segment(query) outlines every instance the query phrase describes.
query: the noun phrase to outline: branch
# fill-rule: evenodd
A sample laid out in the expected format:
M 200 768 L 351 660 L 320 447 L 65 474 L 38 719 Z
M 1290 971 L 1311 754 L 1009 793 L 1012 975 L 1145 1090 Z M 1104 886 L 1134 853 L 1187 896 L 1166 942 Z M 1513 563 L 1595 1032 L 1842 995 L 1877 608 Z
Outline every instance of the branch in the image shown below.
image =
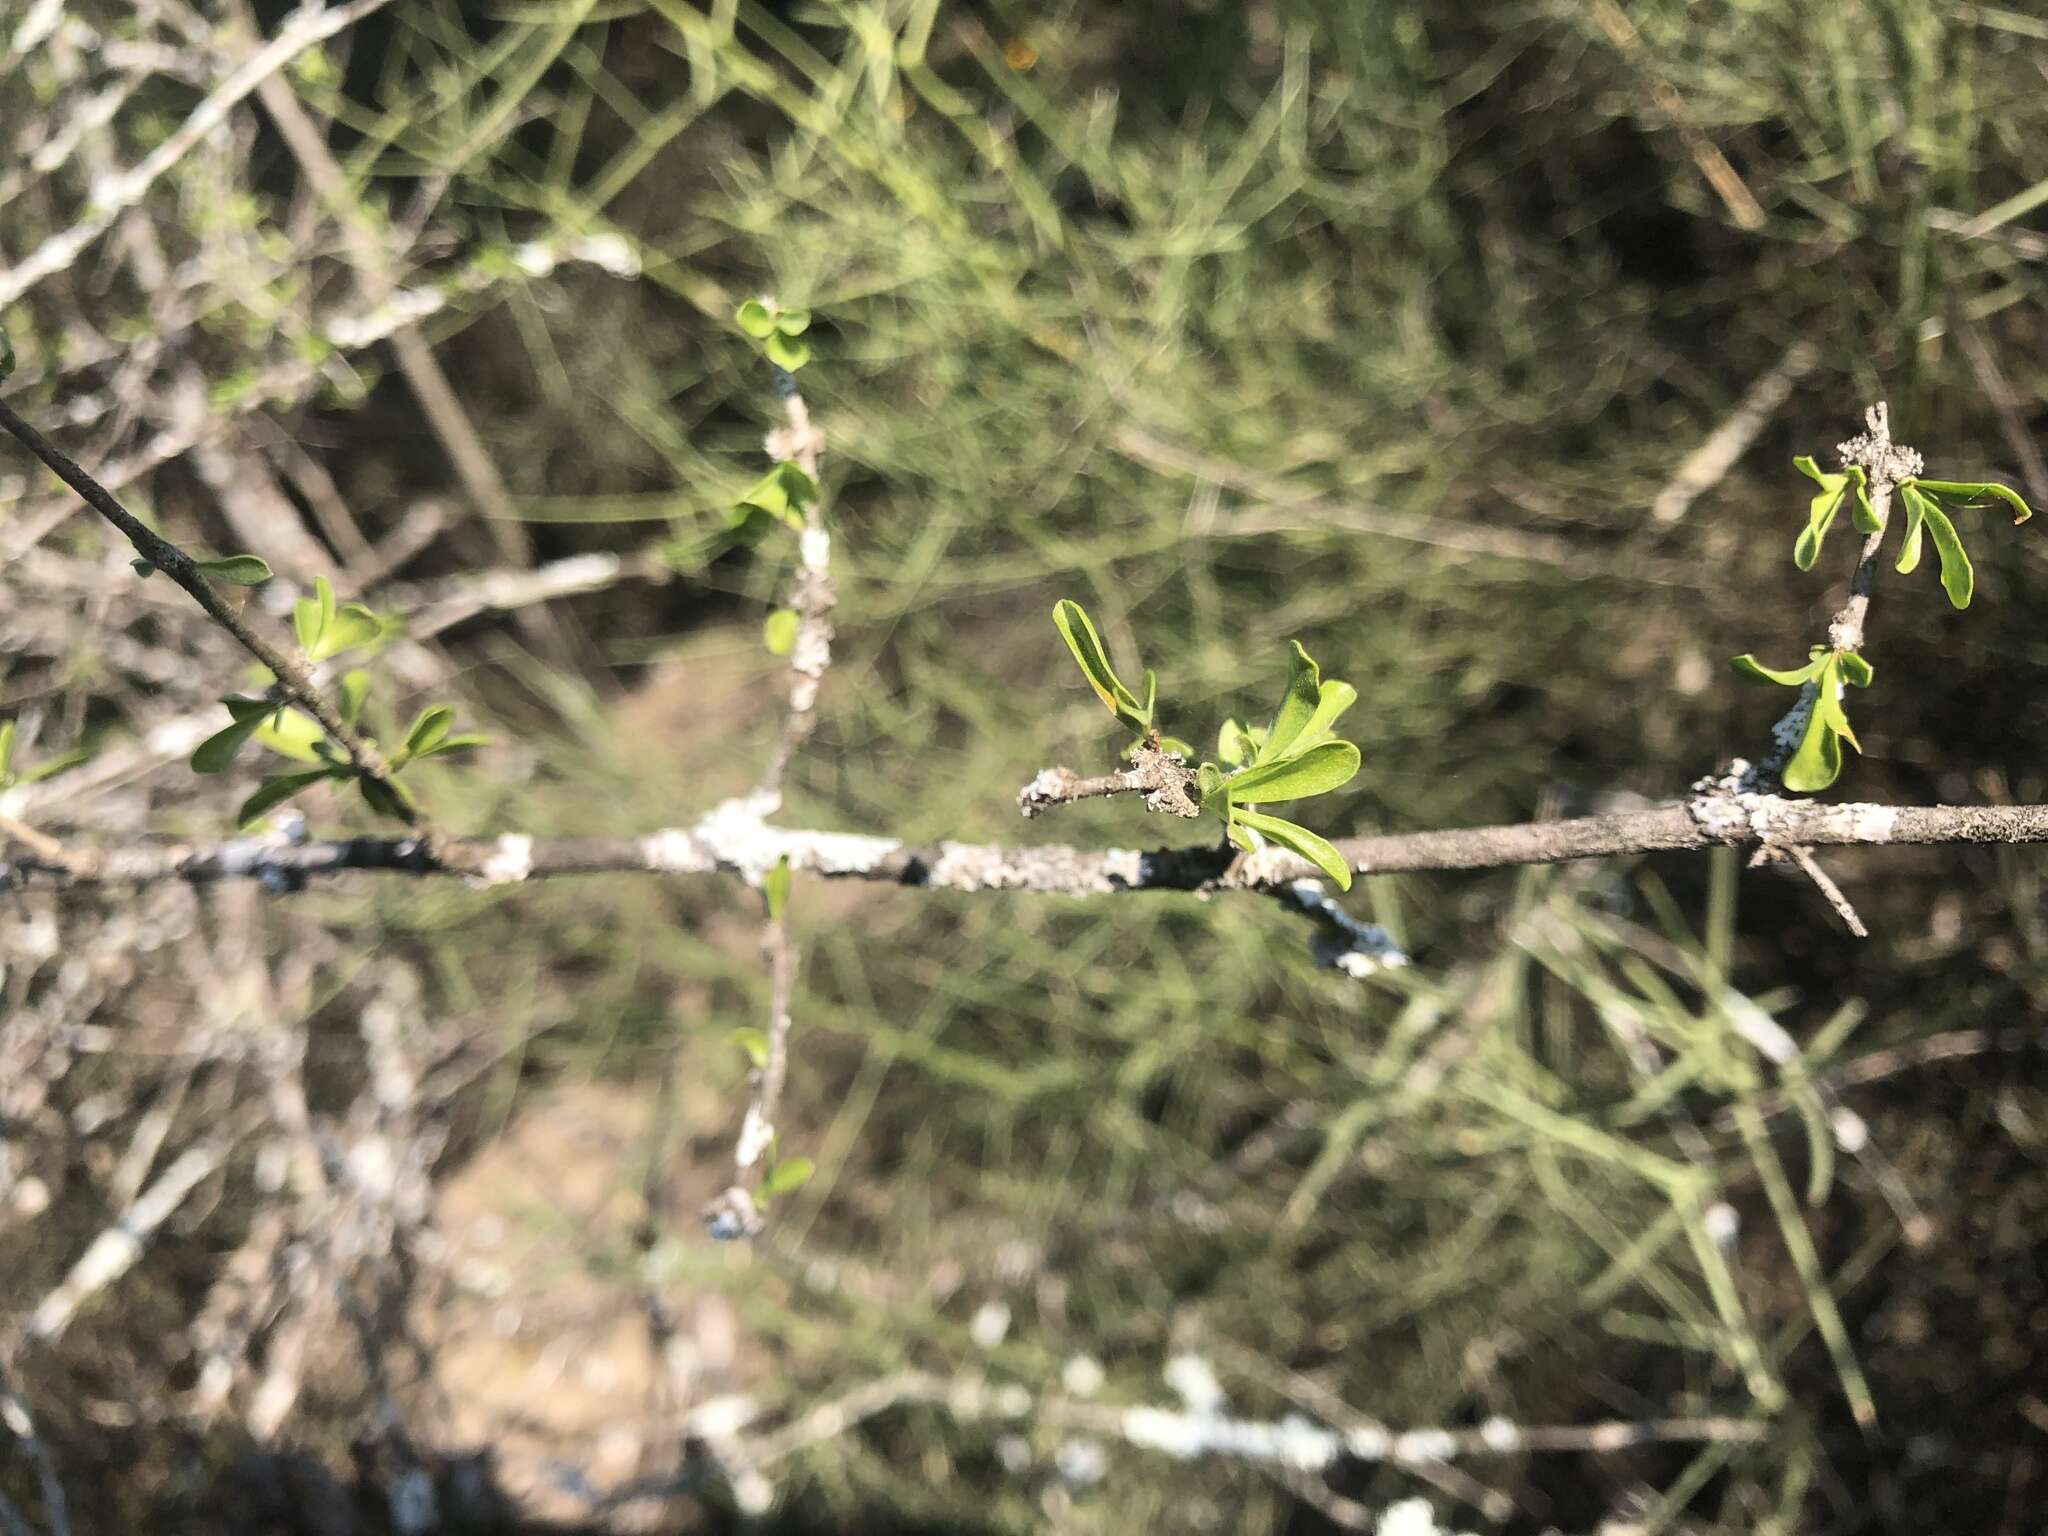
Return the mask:
M 0 306 L 12 302 L 45 278 L 65 269 L 127 210 L 139 203 L 154 183 L 203 138 L 224 122 L 230 110 L 273 74 L 289 65 L 297 56 L 382 7 L 389 0 L 352 0 L 326 9 L 302 9 L 292 16 L 278 36 L 234 70 L 136 168 L 98 188 L 81 222 L 46 240 L 11 270 L 0 271 Z
M 421 836 L 297 842 L 248 837 L 208 845 L 140 844 L 72 854 L 75 870 L 32 855 L 0 862 L 0 892 L 33 887 L 115 887 L 257 878 L 290 884 L 352 871 L 422 875 L 463 875 L 485 885 L 592 873 L 735 874 L 755 884 L 781 858 L 814 875 L 960 893 L 1018 891 L 1075 896 L 1244 889 L 1270 892 L 1320 874 L 1307 860 L 1270 847 L 1248 857 L 1214 845 L 1149 850 L 1024 847 L 950 842 L 914 846 L 883 836 L 770 827 L 752 801 L 729 801 L 692 828 L 667 828 L 639 837 L 542 839 L 512 832 L 493 839 L 447 839 L 431 851 Z M 1477 870 L 1656 852 L 1795 844 L 1813 847 L 2048 843 L 2048 805 L 1903 807 L 1864 803 L 1825 804 L 1761 794 L 1728 793 L 1707 785 L 1686 802 L 1641 810 L 1550 821 L 1349 838 L 1334 844 L 1356 874 Z
M 1200 816 L 1200 807 L 1193 793 L 1197 777 L 1179 758 L 1144 744 L 1133 749 L 1133 767 L 1101 776 L 1085 778 L 1060 765 L 1042 770 L 1018 792 L 1018 804 L 1026 820 L 1059 806 L 1083 800 L 1132 793 L 1144 794 L 1146 809 L 1192 820 Z
M 188 593 L 215 622 L 273 673 L 283 694 L 313 717 L 363 774 L 382 783 L 410 823 L 420 827 L 422 818 L 407 796 L 396 787 L 389 764 L 378 749 L 349 726 L 334 707 L 319 693 L 306 662 L 281 650 L 249 626 L 219 595 L 189 556 L 147 527 L 102 485 L 58 449 L 4 402 L 0 402 L 0 425 L 127 538 L 138 555 Z
M 836 599 L 829 571 L 831 540 L 823 519 L 823 492 L 818 473 L 824 441 L 791 374 L 777 369 L 777 388 L 786 401 L 787 425 L 770 434 L 766 447 L 773 461 L 793 460 L 820 490 L 808 508 L 799 540 L 800 567 L 791 601 L 798 616 L 798 628 L 790 654 L 790 686 L 788 712 L 782 732 L 756 792 L 768 814 L 780 806 L 782 784 L 790 762 L 815 728 L 817 695 L 832 659 L 833 630 L 828 617 Z
M 832 660 L 830 612 L 836 598 L 830 573 L 831 540 L 824 521 L 819 465 L 825 437 L 812 420 L 793 373 L 776 368 L 775 391 L 784 400 L 787 424 L 770 433 L 765 446 L 772 461 L 793 461 L 817 488 L 799 537 L 799 567 L 791 600 L 798 626 L 790 654 L 788 710 L 775 749 L 750 800 L 730 806 L 735 826 L 742 815 L 754 818 L 749 834 L 770 835 L 763 818 L 781 808 L 783 782 L 792 759 L 815 730 L 817 697 Z M 771 997 L 765 1059 L 751 1077 L 752 1092 L 735 1145 L 733 1181 L 702 1212 L 708 1232 L 716 1239 L 753 1238 L 766 1226 L 749 1185 L 776 1140 L 776 1115 L 787 1077 L 798 954 L 781 901 L 771 898 L 762 941 L 771 966 Z M 759 887 L 768 868 L 781 863 L 780 855 L 769 864 L 746 867 L 747 883 Z

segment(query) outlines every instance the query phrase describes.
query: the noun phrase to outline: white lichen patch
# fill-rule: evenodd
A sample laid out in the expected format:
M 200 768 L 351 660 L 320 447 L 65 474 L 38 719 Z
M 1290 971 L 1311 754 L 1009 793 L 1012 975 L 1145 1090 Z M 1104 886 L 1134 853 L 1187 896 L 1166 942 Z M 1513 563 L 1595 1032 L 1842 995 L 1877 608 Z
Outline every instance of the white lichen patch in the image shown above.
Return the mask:
M 506 833 L 498 838 L 491 853 L 483 862 L 473 882 L 485 886 L 525 881 L 532 873 L 533 838 L 527 834 Z
M 647 868 L 659 873 L 705 873 L 716 867 L 708 852 L 701 847 L 692 832 L 679 828 L 667 828 L 648 835 L 641 840 L 641 853 Z

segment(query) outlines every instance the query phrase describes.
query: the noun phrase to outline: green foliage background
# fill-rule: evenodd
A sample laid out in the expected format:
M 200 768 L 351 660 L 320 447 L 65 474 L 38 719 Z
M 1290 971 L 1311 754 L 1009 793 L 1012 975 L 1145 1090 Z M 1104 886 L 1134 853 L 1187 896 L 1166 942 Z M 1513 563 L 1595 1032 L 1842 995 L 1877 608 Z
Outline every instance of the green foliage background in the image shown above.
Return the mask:
M 794 560 L 785 534 L 735 548 L 722 513 L 754 479 L 776 401 L 732 307 L 759 291 L 815 312 L 803 384 L 828 438 L 840 653 L 784 819 L 905 836 L 1148 845 L 1183 833 L 1119 800 L 1022 827 L 1013 791 L 1047 762 L 1103 772 L 1119 744 L 1044 616 L 1059 595 L 1084 601 L 1116 657 L 1159 669 L 1161 728 L 1197 742 L 1270 700 L 1291 638 L 1355 685 L 1363 772 L 1306 818 L 1321 832 L 1468 825 L 1662 798 L 1764 742 L 1779 699 L 1735 685 L 1722 657 L 1801 655 L 1841 596 L 1846 548 L 1804 576 L 1787 559 L 1807 498 L 1790 456 L 1830 453 L 1878 397 L 1936 477 L 2029 480 L 2013 444 L 2048 423 L 2041 190 L 2048 185 L 2048 25 L 1977 4 L 1635 1 L 1625 48 L 1580 4 L 613 3 L 482 6 L 400 0 L 291 76 L 332 130 L 359 218 L 427 221 L 415 286 L 463 283 L 428 329 L 514 496 L 533 558 L 659 546 L 675 576 L 568 603 L 552 654 L 496 622 L 459 633 L 473 719 L 509 745 L 427 783 L 427 804 L 458 830 L 623 833 L 692 820 L 749 779 L 773 736 L 778 665 L 758 641 Z M 803 966 L 788 1140 L 819 1167 L 761 1253 L 707 1247 L 678 1198 L 673 1279 L 726 1289 L 800 1401 L 906 1364 L 948 1369 L 980 1298 L 1011 1295 L 1021 1316 L 990 1371 L 1042 1384 L 1076 1351 L 1105 1360 L 1113 1394 L 1148 1400 L 1173 1348 L 1209 1350 L 1245 1412 L 1287 1406 L 1246 1357 L 1297 1370 L 1392 1426 L 1766 1411 L 1780 1422 L 1757 1446 L 1498 1459 L 1481 1475 L 1565 1530 L 1633 1509 L 1647 1528 L 1872 1530 L 2039 1505 L 2019 1406 L 2042 1380 L 2048 1119 L 2037 1054 L 1988 1055 L 1856 1091 L 1853 1101 L 1941 1237 L 1914 1249 L 1876 1186 L 1846 1162 L 1825 1203 L 1780 1227 L 1772 1197 L 1813 1170 L 1798 1114 L 1746 1136 L 1778 1075 L 1740 1041 L 1756 998 L 1800 1041 L 1851 1056 L 1957 1028 L 2040 1027 L 2048 965 L 2032 851 L 1939 850 L 1829 860 L 1878 938 L 1857 946 L 1802 886 L 1697 860 L 1361 883 L 1349 905 L 1394 927 L 1419 963 L 1367 984 L 1312 969 L 1299 921 L 1253 900 L 1094 902 L 794 892 Z M 764 1015 L 766 979 L 718 887 L 609 881 L 504 893 L 393 885 L 306 897 L 351 951 L 422 959 L 448 1012 L 492 1019 L 515 1046 L 474 1117 L 480 1139 L 563 1074 L 702 1080 L 662 1154 L 710 1170 L 726 1152 L 746 1063 L 727 1035 Z M 2038 556 L 2001 515 L 1975 513 L 1976 607 L 1953 614 L 1931 576 L 1880 578 L 1848 794 L 1876 800 L 2043 798 Z M 318 301 L 342 267 L 264 254 L 297 173 L 275 146 L 253 187 L 186 186 L 192 243 L 245 250 L 190 338 L 225 410 L 281 411 L 375 531 L 453 477 L 376 347 L 349 354 L 361 399 L 266 400 L 264 370 L 326 355 Z M 1034 1529 L 1040 1484 L 998 1470 L 985 1431 L 914 1411 L 837 1440 L 800 1463 L 788 1518 L 831 1528 Z M 1112 1452 L 1110 1479 L 1076 1505 L 1091 1529 L 1320 1529 L 1283 1483 Z M 1677 463 L 1802 336 L 1822 358 L 1736 469 L 1669 526 L 1647 512 Z M 140 301 L 56 278 L 10 316 L 26 378 L 61 377 L 65 312 Z M 1758 229 L 1731 218 L 1670 117 L 1672 94 L 1762 206 Z M 637 275 L 578 261 L 523 277 L 521 243 L 624 240 Z M 494 564 L 497 535 L 466 523 L 408 574 Z M 9 210 L 8 255 L 70 215 L 51 186 Z M 1669 1105 L 1631 1072 L 1638 1033 L 1674 1061 Z M 1734 1203 L 1744 1234 L 1722 1262 L 1702 1227 L 1710 1196 Z M 868 1290 L 803 1284 L 821 1258 L 879 1277 Z M 1344 1490 L 1376 1506 L 1413 1484 L 1362 1471 Z M 621 729 L 634 698 L 666 724 Z

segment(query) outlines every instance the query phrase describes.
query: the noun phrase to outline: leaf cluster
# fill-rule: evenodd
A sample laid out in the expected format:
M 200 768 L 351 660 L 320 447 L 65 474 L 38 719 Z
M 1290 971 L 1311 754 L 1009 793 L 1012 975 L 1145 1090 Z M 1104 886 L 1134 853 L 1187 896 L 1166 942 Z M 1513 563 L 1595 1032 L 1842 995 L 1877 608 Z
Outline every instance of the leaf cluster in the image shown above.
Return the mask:
M 1357 745 L 1334 737 L 1335 722 L 1356 702 L 1357 692 L 1348 682 L 1323 679 L 1317 665 L 1297 640 L 1293 642 L 1287 689 L 1270 724 L 1260 727 L 1226 719 L 1218 734 L 1217 761 L 1203 761 L 1195 771 L 1200 806 L 1222 819 L 1227 837 L 1238 848 L 1251 852 L 1263 839 L 1287 848 L 1313 863 L 1342 889 L 1349 889 L 1352 875 L 1344 859 L 1325 838 L 1296 823 L 1257 808 L 1263 805 L 1304 799 L 1340 788 L 1357 773 L 1362 759 Z M 1054 606 L 1054 622 L 1086 680 L 1113 716 L 1146 744 L 1188 760 L 1195 754 L 1181 740 L 1160 736 L 1156 715 L 1156 676 L 1150 668 L 1143 673 L 1142 698 L 1118 677 L 1088 614 L 1076 603 L 1064 599 Z
M 794 461 L 784 460 L 779 462 L 736 501 L 727 513 L 727 527 L 737 533 L 743 542 L 752 542 L 762 536 L 772 524 L 779 523 L 799 532 L 805 526 L 805 511 L 818 499 L 818 483 Z
M 2016 523 L 2024 523 L 2033 511 L 2017 491 L 1996 482 L 1950 482 L 1908 477 L 1895 487 L 1905 520 L 1904 535 L 1895 570 L 1908 575 L 1920 565 L 1924 538 L 1931 538 L 1938 556 L 1942 586 L 1954 608 L 1967 609 L 1974 593 L 1974 571 L 1954 524 L 1953 511 L 1995 499 L 2010 506 Z M 1800 570 L 1810 570 L 1839 508 L 1853 496 L 1854 522 L 1862 534 L 1880 533 L 1885 529 L 1869 497 L 1866 473 L 1861 466 L 1849 465 L 1839 472 L 1823 472 L 1809 455 L 1794 459 L 1795 466 L 1822 487 L 1810 500 L 1807 522 L 1795 541 L 1794 560 Z
M 1817 792 L 1834 784 L 1843 766 L 1842 743 L 1862 751 L 1841 703 L 1846 686 L 1868 687 L 1874 671 L 1856 651 L 1815 645 L 1805 666 L 1787 671 L 1766 667 L 1748 653 L 1732 659 L 1737 670 L 1751 679 L 1793 687 L 1813 687 L 1816 695 L 1796 748 L 1781 777 L 1785 789 L 1801 793 Z M 2016 524 L 2032 516 L 2030 505 L 2014 490 L 1998 483 L 1934 481 L 1914 476 L 1900 481 L 1895 488 L 1905 527 L 1895 570 L 1907 575 L 1919 566 L 1925 539 L 1934 542 L 1944 591 L 1954 609 L 1967 609 L 1974 595 L 1974 570 L 1955 527 L 1952 511 L 1993 498 L 2013 509 Z M 1811 570 L 1840 508 L 1848 503 L 1858 532 L 1881 535 L 1887 527 L 1870 498 L 1867 472 L 1853 463 L 1836 472 L 1822 471 L 1811 456 L 1799 456 L 1793 465 L 1821 487 L 1810 499 L 1806 523 L 1795 540 L 1794 561 L 1800 570 Z
M 1841 703 L 1845 686 L 1868 687 L 1875 671 L 1857 652 L 1816 646 L 1811 649 L 1808 664 L 1798 669 L 1778 670 L 1764 666 L 1748 653 L 1733 659 L 1735 668 L 1750 679 L 1791 687 L 1815 686 L 1815 698 L 1798 745 L 1780 777 L 1785 789 L 1808 794 L 1825 789 L 1835 781 L 1843 767 L 1842 742 L 1862 751 Z
M 227 772 L 244 746 L 252 740 L 280 756 L 307 766 L 267 776 L 238 810 L 238 825 L 246 828 L 269 811 L 323 781 L 354 782 L 365 803 L 379 814 L 404 821 L 414 808 L 411 795 L 402 785 L 367 775 L 326 734 L 315 718 L 273 698 L 230 696 L 223 699 L 232 723 L 200 743 L 189 760 L 194 771 L 207 774 Z M 320 577 L 314 595 L 296 603 L 293 618 L 298 641 L 310 660 L 322 660 L 383 636 L 386 623 L 359 602 L 337 606 L 331 586 Z M 488 739 L 480 735 L 452 733 L 456 711 L 450 705 L 432 705 L 419 712 L 386 760 L 394 775 L 415 761 L 481 745 Z M 357 667 L 344 674 L 339 684 L 338 713 L 351 730 L 360 726 L 371 685 L 370 673 Z
M 802 339 L 812 322 L 809 309 L 780 307 L 771 299 L 750 299 L 741 305 L 735 315 L 736 322 L 742 331 L 761 345 L 764 355 L 775 366 L 792 373 L 803 367 L 811 358 L 810 344 Z

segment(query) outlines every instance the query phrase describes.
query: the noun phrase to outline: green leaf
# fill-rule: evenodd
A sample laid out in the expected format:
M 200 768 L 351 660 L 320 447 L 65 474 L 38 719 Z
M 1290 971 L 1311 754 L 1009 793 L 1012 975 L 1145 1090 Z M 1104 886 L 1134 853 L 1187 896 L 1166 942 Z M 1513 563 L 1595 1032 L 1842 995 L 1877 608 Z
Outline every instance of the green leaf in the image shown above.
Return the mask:
M 359 720 L 372 679 L 366 670 L 358 668 L 351 670 L 342 677 L 339 687 L 339 713 L 346 724 L 354 727 Z
M 16 721 L 11 718 L 0 722 L 0 782 L 7 782 L 16 730 Z
M 1350 888 L 1352 876 L 1348 865 L 1332 844 L 1317 834 L 1291 821 L 1251 810 L 1238 809 L 1236 819 L 1269 840 L 1293 851 L 1314 864 L 1343 891 Z
M 776 332 L 777 327 L 775 318 L 766 305 L 757 300 L 750 299 L 741 304 L 735 314 L 735 322 L 744 333 L 756 340 L 765 340 Z
M 309 763 L 331 761 L 331 756 L 318 750 L 326 735 L 316 720 L 299 710 L 287 707 L 278 709 L 260 719 L 254 732 L 255 739 L 281 755 Z
M 791 888 L 791 868 L 788 856 L 784 855 L 762 875 L 762 889 L 770 922 L 780 921 L 786 908 Z
M 774 319 L 775 328 L 784 335 L 793 337 L 803 334 L 810 326 L 812 319 L 811 311 L 804 308 L 778 309 Z
M 362 797 L 372 810 L 395 819 L 408 820 L 414 803 L 409 793 L 395 782 L 386 782 L 364 775 L 356 779 Z
M 796 1190 L 809 1180 L 814 1172 L 814 1166 L 810 1158 L 797 1157 L 778 1161 L 761 1185 L 762 1192 L 770 1196 L 776 1196 Z
M 327 601 L 323 604 L 319 596 L 303 597 L 294 602 L 293 621 L 295 635 L 301 649 L 309 658 L 313 656 L 325 631 L 326 624 L 332 613 L 332 594 L 324 578 L 316 578 L 316 590 L 324 590 Z
M 1225 802 L 1226 836 L 1230 842 L 1245 852 L 1253 852 L 1257 846 L 1252 830 L 1241 821 L 1246 812 L 1234 803 Z
M 131 568 L 135 570 L 138 576 L 145 580 L 156 573 L 157 567 L 151 562 L 140 557 L 129 560 Z
M 1840 655 L 1833 657 L 1819 680 L 1819 689 L 1816 699 L 1815 712 L 1827 727 L 1860 751 L 1861 746 L 1852 729 L 1841 701 Z
M 1904 536 L 1896 570 L 1903 575 L 1916 569 L 1921 558 L 1925 516 L 1929 501 L 1910 483 L 1900 485 L 1899 492 L 1905 510 L 1906 522 Z
M 1802 570 L 1810 570 L 1816 563 L 1821 544 L 1839 508 L 1849 481 L 1849 475 L 1821 471 L 1811 457 L 1802 456 L 1794 459 L 1795 467 L 1821 485 L 1822 490 L 1810 500 L 1808 524 L 1795 543 L 1795 564 Z
M 228 771 L 234 758 L 264 720 L 267 710 L 244 716 L 238 713 L 232 724 L 200 743 L 188 760 L 193 771 L 202 774 L 212 774 Z M 229 709 L 234 712 L 232 702 Z
M 1191 744 L 1179 738 L 1170 736 L 1161 736 L 1158 741 L 1158 748 L 1161 752 L 1181 758 L 1185 762 L 1193 762 L 1197 754 Z
M 1278 803 L 1325 793 L 1342 786 L 1356 774 L 1360 765 L 1360 751 L 1352 742 L 1332 741 L 1320 744 L 1299 755 L 1280 761 L 1257 764 L 1231 777 L 1224 786 L 1232 803 Z
M 1959 610 L 1968 608 L 1973 595 L 1974 585 L 1973 570 L 1952 522 L 1938 504 L 1929 499 L 1925 509 L 1925 522 L 1940 561 L 1942 583 L 1953 607 Z
M 1218 739 L 1218 755 L 1224 763 L 1232 767 L 1242 766 L 1254 753 L 1255 749 L 1244 727 L 1236 719 L 1227 719 L 1219 730 Z
M 1782 783 L 1787 790 L 1797 793 L 1813 793 L 1827 788 L 1834 783 L 1841 770 L 1842 760 L 1839 738 L 1820 708 L 1816 707 L 1810 716 L 1799 747 L 1783 772 Z
M 1297 640 L 1291 642 L 1290 674 L 1286 692 L 1267 734 L 1265 743 L 1253 761 L 1260 764 L 1284 757 L 1315 714 L 1321 692 L 1321 682 L 1318 666 Z
M 1810 660 L 1807 665 L 1796 670 L 1783 671 L 1763 666 L 1748 652 L 1731 659 L 1731 664 L 1738 672 L 1753 679 L 1793 687 L 1800 686 L 1816 677 L 1824 664 L 1822 659 Z
M 768 1042 L 765 1035 L 755 1027 L 738 1027 L 730 1032 L 728 1039 L 743 1050 L 754 1068 L 758 1070 L 766 1067 L 768 1059 Z
M 1055 624 L 1091 687 L 1118 720 L 1140 735 L 1150 731 L 1150 715 L 1117 676 L 1108 660 L 1100 639 L 1088 615 L 1077 603 L 1064 599 L 1055 604 L 1054 615 Z
M 245 829 L 273 808 L 318 783 L 337 776 L 337 770 L 331 766 L 265 777 L 258 789 L 243 802 L 237 814 L 237 827 Z
M 1349 683 L 1338 680 L 1325 680 L 1322 684 L 1316 710 L 1295 740 L 1293 750 L 1298 753 L 1321 742 L 1332 734 L 1337 720 L 1357 701 L 1357 690 Z
M 802 511 L 816 499 L 817 486 L 808 474 L 792 462 L 780 462 L 742 495 L 728 521 L 731 526 L 739 527 L 748 519 L 745 509 L 752 508 L 796 528 L 803 527 Z
M 1986 496 L 1994 497 L 2007 503 L 2016 512 L 2015 523 L 2023 523 L 2031 517 L 2032 509 L 2022 496 L 2011 488 L 1997 482 L 1946 482 L 1916 478 L 1912 483 L 1925 491 L 1954 496 L 1967 502 L 1980 500 Z
M 799 622 L 797 613 L 793 609 L 779 608 L 770 612 L 766 617 L 763 628 L 764 643 L 769 652 L 776 656 L 788 656 L 793 649 L 797 635 Z
M 785 335 L 779 331 L 767 338 L 762 349 L 771 363 L 789 372 L 794 372 L 802 368 L 810 360 L 812 353 L 809 342 Z
M 1806 509 L 1806 528 L 1792 544 L 1792 563 L 1808 572 L 1821 556 L 1821 541 L 1827 538 L 1827 531 L 1841 505 L 1841 486 L 1849 483 L 1848 475 L 1831 475 L 1831 479 L 1839 479 L 1841 485 L 1815 496 Z
M 262 559 L 253 555 L 243 554 L 230 556 L 215 560 L 197 562 L 197 569 L 212 579 L 237 586 L 254 587 L 272 578 L 273 572 Z
M 404 742 L 404 748 L 410 755 L 417 756 L 429 753 L 447 737 L 456 714 L 452 706 L 437 705 L 426 708 L 417 716 L 408 730 Z
M 311 656 L 315 659 L 324 659 L 375 640 L 383 634 L 383 621 L 371 610 L 361 603 L 348 603 L 330 616 L 326 627 Z
M 1199 801 L 1205 809 L 1210 807 L 1223 792 L 1225 781 L 1224 775 L 1216 764 L 1204 762 L 1197 769 L 1197 784 Z
M 1861 466 L 1849 466 L 1848 471 L 1855 495 L 1853 519 L 1858 530 L 1866 534 L 1880 532 L 1883 526 L 1869 497 L 1867 475 Z
M 1854 686 L 1868 687 L 1874 678 L 1874 667 L 1856 652 L 1846 651 L 1839 653 L 1839 667 L 1843 680 Z
M 417 753 L 416 758 L 423 759 L 455 751 L 469 749 L 489 744 L 490 739 L 486 734 L 466 733 L 446 737 L 431 747 Z

